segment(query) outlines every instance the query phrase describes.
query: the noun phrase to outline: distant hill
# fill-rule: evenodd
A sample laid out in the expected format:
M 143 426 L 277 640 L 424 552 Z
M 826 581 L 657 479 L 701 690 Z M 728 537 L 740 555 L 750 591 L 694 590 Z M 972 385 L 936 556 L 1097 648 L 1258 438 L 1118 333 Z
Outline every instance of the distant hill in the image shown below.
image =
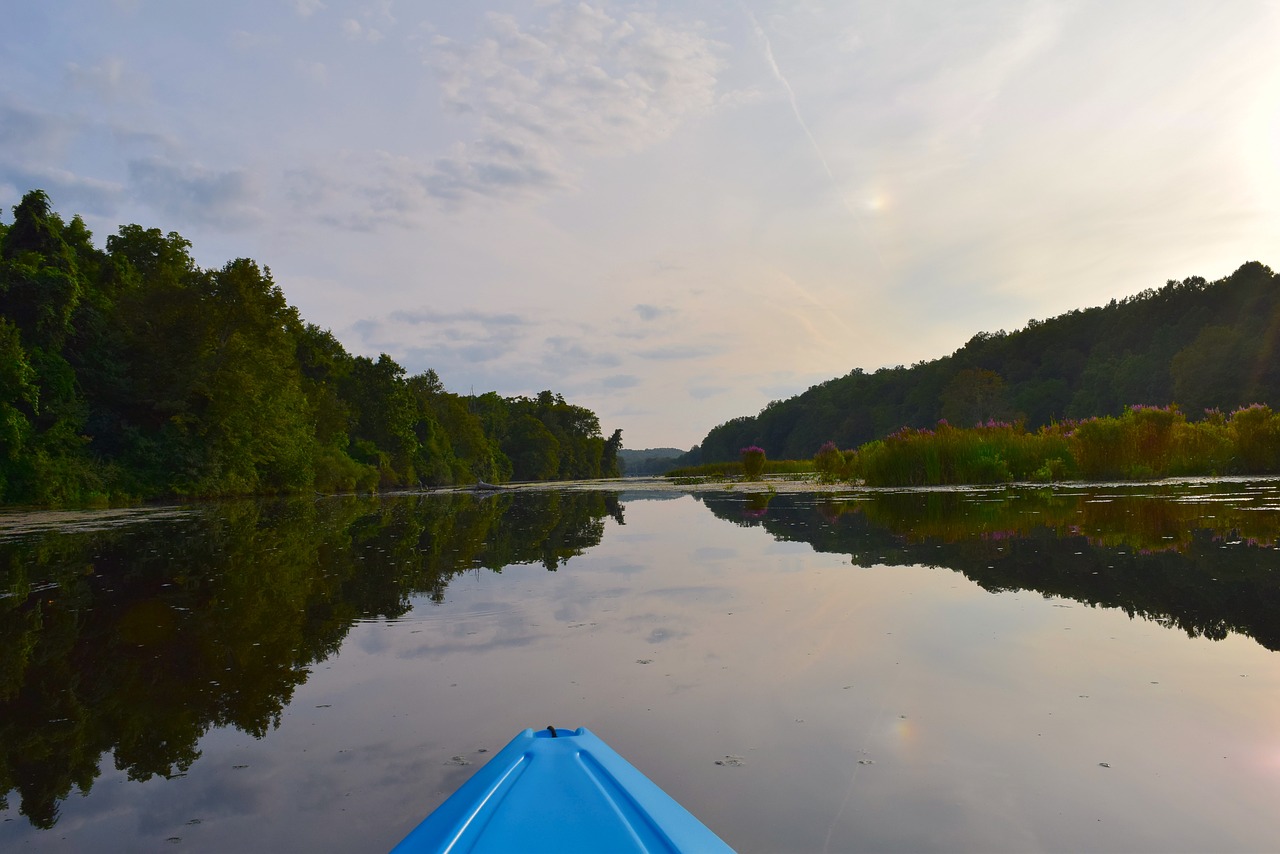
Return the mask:
M 1016 332 L 979 333 L 952 355 L 908 367 L 898 366 L 867 373 L 860 369 L 815 386 L 788 400 L 772 402 L 756 415 L 739 417 L 713 428 L 702 442 L 681 459 L 682 464 L 737 459 L 741 448 L 756 443 L 772 458 L 808 458 L 827 440 L 849 449 L 905 426 L 927 427 L 943 418 L 960 427 L 988 420 L 1024 420 L 1029 429 L 1061 419 L 1120 414 L 1127 405 L 1177 403 L 1193 421 L 1209 407 L 1227 411 L 1255 402 L 1280 403 L 1280 277 L 1262 263 L 1249 262 L 1224 279 L 1210 283 L 1197 276 L 1099 307 L 1076 310 L 1044 321 L 1033 320 Z
M 655 448 L 653 449 L 635 450 L 621 449 L 618 453 L 618 459 L 624 476 L 661 475 L 675 467 L 677 461 L 686 451 L 674 448 Z

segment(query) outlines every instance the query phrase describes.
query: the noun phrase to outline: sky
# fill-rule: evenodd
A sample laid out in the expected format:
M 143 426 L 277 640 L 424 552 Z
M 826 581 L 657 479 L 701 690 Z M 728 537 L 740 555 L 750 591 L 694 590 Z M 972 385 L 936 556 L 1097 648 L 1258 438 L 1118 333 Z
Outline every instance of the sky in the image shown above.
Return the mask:
M 204 268 L 247 256 L 265 265 L 305 320 L 330 329 L 352 354 L 389 354 L 411 374 L 434 368 L 450 391 L 532 396 L 547 388 L 599 414 L 605 433 L 622 428 L 625 448 L 692 447 L 714 426 L 842 374 L 947 356 L 978 332 L 1008 329 L 1196 275 L 1218 280 L 1249 260 L 1280 266 L 1280 4 L 1272 0 L 1043 0 L 780 2 L 408 2 L 404 0 L 46 0 L 6 5 L 0 64 L 0 222 L 28 189 L 44 189 L 64 218 L 82 214 L 99 246 L 124 223 L 181 233 Z

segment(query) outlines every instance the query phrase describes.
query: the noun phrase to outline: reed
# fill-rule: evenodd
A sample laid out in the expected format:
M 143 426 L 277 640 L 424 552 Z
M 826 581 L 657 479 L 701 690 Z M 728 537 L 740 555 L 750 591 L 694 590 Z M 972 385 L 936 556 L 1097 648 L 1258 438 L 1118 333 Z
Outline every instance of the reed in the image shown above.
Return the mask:
M 852 451 L 840 451 L 830 442 L 814 456 L 814 468 L 823 480 L 860 480 L 871 486 L 909 486 L 1000 483 L 1014 481 L 1050 482 L 1063 480 L 1146 479 L 1175 475 L 1264 474 L 1280 472 L 1280 416 L 1265 405 L 1255 404 L 1225 416 L 1215 410 L 1207 411 L 1203 420 L 1190 423 L 1177 406 L 1131 406 L 1121 415 L 1055 423 L 1028 433 L 1021 424 L 992 421 L 961 429 L 941 420 L 934 429 L 906 427 Z

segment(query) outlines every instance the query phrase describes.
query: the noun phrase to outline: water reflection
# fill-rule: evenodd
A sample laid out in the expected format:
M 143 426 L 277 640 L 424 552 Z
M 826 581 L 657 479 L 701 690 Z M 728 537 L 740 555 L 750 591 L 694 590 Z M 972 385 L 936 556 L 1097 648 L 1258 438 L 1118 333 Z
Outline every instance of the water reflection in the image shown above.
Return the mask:
M 1113 608 L 1183 630 L 1190 636 L 1223 639 L 1232 631 L 1252 637 L 1269 650 L 1280 650 L 1280 482 L 1270 481 L 1118 486 L 1063 489 L 1027 488 L 866 493 L 842 498 L 807 495 L 758 495 L 709 494 L 701 500 L 719 517 L 747 526 L 761 526 L 779 541 L 805 542 L 820 552 L 848 554 L 855 566 L 906 565 L 944 566 L 962 573 L 989 591 L 1030 590 L 1091 605 Z
M 1275 773 L 1253 757 L 1274 753 L 1275 666 L 1252 641 L 1200 644 L 1105 610 L 1060 610 L 1036 596 L 990 596 L 940 566 L 962 573 L 989 591 L 1028 590 L 1116 609 L 1206 638 L 1237 632 L 1277 649 L 1279 487 L 1257 483 L 1208 486 L 787 495 L 716 493 L 661 501 L 586 492 L 246 503 L 16 525 L 0 517 L 0 788 L 35 828 L 0 823 L 0 839 L 144 849 L 180 835 L 186 849 L 385 848 L 472 771 L 451 757 L 478 763 L 515 728 L 555 720 L 592 725 L 742 850 L 1115 849 L 1186 847 L 1259 848 Z M 1160 809 L 1176 815 L 1155 832 L 1146 818 Z
M 280 724 L 282 712 L 312 666 L 335 653 L 357 619 L 402 616 L 421 595 L 441 603 L 451 579 L 468 571 L 537 562 L 551 570 L 600 542 L 605 516 L 623 522 L 621 505 L 611 494 L 543 493 L 530 496 L 450 497 L 233 503 L 151 515 L 147 524 L 107 525 L 70 520 L 71 530 L 43 530 L 29 518 L 11 517 L 0 542 L 0 810 L 15 791 L 23 814 L 36 827 L 51 828 L 58 821 L 58 803 L 74 790 L 90 791 L 106 753 L 133 781 L 184 775 L 199 756 L 198 741 L 213 727 L 233 727 L 259 738 Z

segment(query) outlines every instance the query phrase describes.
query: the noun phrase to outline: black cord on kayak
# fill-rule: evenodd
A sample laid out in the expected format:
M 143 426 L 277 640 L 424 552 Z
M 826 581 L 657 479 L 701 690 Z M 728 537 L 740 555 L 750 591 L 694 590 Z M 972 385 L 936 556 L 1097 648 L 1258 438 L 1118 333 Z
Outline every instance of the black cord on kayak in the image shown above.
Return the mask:
M 557 738 L 558 736 L 557 732 L 554 726 L 549 726 L 546 728 L 552 738 Z

